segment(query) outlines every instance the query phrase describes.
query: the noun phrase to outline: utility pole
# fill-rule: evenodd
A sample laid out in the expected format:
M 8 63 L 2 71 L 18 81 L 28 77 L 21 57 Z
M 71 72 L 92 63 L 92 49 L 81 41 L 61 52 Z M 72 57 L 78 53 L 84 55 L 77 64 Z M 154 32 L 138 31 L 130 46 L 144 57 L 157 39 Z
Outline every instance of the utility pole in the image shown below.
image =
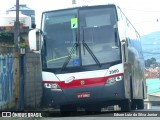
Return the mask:
M 15 92 L 15 96 L 16 110 L 20 110 L 20 86 L 21 88 L 20 83 L 20 76 L 21 78 L 20 71 L 20 67 L 21 69 L 20 64 L 20 57 L 19 50 L 20 52 L 19 47 L 19 0 L 16 0 L 16 19 L 14 23 L 14 42 L 15 50 L 15 54 L 17 57 L 17 59 L 15 61 L 16 65 L 15 66 L 17 70 L 16 74 L 15 75 L 15 79 L 14 77 L 15 81 L 15 86 L 16 84 Z
M 19 45 L 19 0 L 16 0 L 16 20 L 14 24 L 14 43 L 16 50 L 17 51 L 18 51 Z
M 76 4 L 76 0 L 72 0 L 72 4 Z
M 19 16 L 19 0 L 16 0 L 16 19 L 15 23 L 14 36 L 14 42 L 16 50 L 17 53 L 18 51 L 19 61 L 19 79 L 16 80 L 17 84 L 17 88 L 18 88 L 17 90 L 18 94 L 16 103 L 17 101 L 17 109 L 22 110 L 20 111 L 24 111 L 24 73 L 25 75 L 24 70 L 24 54 L 21 53 L 21 49 L 22 50 L 19 45 L 20 39 L 20 30 L 19 25 L 20 27 Z

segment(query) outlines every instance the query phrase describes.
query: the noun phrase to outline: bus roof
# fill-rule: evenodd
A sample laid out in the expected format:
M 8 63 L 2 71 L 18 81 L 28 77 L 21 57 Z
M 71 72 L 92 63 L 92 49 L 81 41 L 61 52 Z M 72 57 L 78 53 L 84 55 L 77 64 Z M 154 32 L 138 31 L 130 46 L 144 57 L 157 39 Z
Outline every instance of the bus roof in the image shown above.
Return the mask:
M 51 12 L 55 11 L 59 11 L 68 10 L 75 9 L 88 8 L 98 7 L 102 6 L 100 7 L 108 6 L 112 6 L 117 7 L 117 5 L 115 4 L 102 4 L 100 5 L 91 5 L 77 6 L 73 6 L 71 7 L 58 9 L 54 10 L 44 11 L 43 13 Z

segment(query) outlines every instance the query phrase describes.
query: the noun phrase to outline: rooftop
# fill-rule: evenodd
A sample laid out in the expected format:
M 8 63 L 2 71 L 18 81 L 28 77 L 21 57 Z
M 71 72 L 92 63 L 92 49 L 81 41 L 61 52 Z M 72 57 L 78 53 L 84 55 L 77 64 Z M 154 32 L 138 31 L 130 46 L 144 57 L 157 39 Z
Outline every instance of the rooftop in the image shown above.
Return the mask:
M 19 9 L 20 11 L 23 10 L 33 10 L 30 8 L 26 6 L 28 5 L 24 4 L 20 4 L 22 5 L 19 5 Z M 16 11 L 16 5 L 14 5 L 14 6 L 7 10 L 8 11 Z

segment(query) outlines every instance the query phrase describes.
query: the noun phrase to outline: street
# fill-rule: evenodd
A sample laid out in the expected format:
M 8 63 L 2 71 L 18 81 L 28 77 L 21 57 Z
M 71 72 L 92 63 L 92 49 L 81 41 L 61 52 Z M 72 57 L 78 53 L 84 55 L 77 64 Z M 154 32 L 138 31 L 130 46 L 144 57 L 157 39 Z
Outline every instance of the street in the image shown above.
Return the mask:
M 32 117 L 34 116 L 28 117 L 29 116 L 22 117 L 18 117 L 14 115 L 15 116 L 9 117 L 4 117 L 0 118 L 0 120 L 2 119 L 2 120 L 6 119 L 7 120 L 17 119 L 18 120 L 27 120 L 25 119 L 34 120 L 53 120 L 51 119 L 58 120 L 72 120 L 70 119 L 79 120 L 112 120 L 128 120 L 126 119 L 133 120 L 152 120 L 159 120 L 160 118 L 160 109 L 155 109 L 159 107 L 158 106 L 151 109 L 137 110 L 136 110 L 129 112 L 122 112 L 118 110 L 114 111 L 103 109 L 102 109 L 101 113 L 95 113 L 87 114 L 83 111 L 85 110 L 80 109 L 76 112 L 71 113 L 69 116 L 62 116 L 59 111 L 58 109 L 53 110 L 55 111 L 49 112 L 42 112 L 38 113 L 41 114 L 40 117 Z M 24 112 L 21 113 L 23 114 L 27 114 L 27 111 L 26 113 Z M 32 113 L 30 112 L 28 112 L 28 113 Z
M 148 120 L 153 119 L 151 120 L 156 120 L 160 119 L 160 109 L 148 109 L 150 110 L 145 109 L 143 110 L 136 110 L 129 112 L 112 111 L 102 111 L 101 113 L 97 114 L 87 114 L 84 112 L 83 111 L 81 112 L 74 113 L 69 116 L 65 117 L 62 117 L 59 112 L 55 113 L 54 113 L 49 117 L 43 117 L 44 120 L 50 120 L 54 118 L 54 120 L 72 120 L 70 119 L 79 120 L 106 120 L 107 117 L 107 120 L 122 120 L 129 119 L 134 120 L 136 117 L 136 120 Z

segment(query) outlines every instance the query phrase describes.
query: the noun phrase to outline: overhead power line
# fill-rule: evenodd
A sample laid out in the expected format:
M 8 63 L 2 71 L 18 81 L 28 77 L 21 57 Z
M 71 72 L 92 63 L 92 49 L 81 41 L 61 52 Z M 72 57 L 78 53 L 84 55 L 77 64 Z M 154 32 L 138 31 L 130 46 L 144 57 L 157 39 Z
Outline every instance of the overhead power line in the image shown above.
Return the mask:
M 160 45 L 160 44 L 159 44 L 155 43 L 157 44 L 153 43 L 147 43 L 143 44 L 142 42 L 142 45 Z M 157 41 L 160 39 L 156 40 Z
M 144 52 L 143 50 L 143 53 L 152 54 L 160 54 L 160 53 L 156 52 Z
M 159 21 L 156 17 L 155 19 L 143 21 L 137 22 L 133 24 L 139 24 L 146 23 L 155 22 L 159 22 Z
M 155 11 L 145 10 L 135 9 L 125 8 L 121 8 L 121 9 L 133 11 L 144 12 L 159 12 L 160 14 L 160 9 L 159 11 Z

